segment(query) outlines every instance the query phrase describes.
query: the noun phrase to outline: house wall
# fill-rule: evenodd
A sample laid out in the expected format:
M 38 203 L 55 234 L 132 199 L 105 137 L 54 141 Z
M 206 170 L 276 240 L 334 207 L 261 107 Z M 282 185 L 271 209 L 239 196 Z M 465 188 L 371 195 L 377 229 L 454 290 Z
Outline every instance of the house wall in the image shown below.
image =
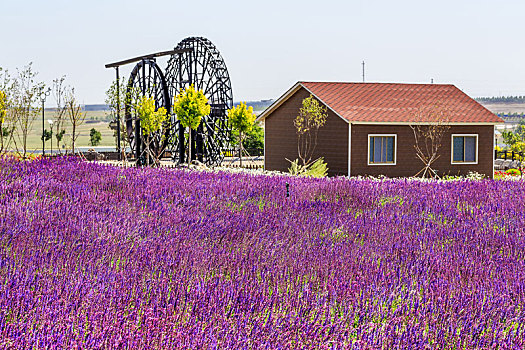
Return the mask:
M 374 176 L 383 175 L 390 177 L 406 177 L 414 175 L 423 168 L 423 164 L 416 156 L 414 145 L 414 135 L 412 129 L 407 125 L 374 125 L 352 124 L 351 129 L 351 176 L 370 175 Z M 442 139 L 442 144 L 439 152 L 440 156 L 434 164 L 433 168 L 438 170 L 441 175 L 447 174 L 452 175 L 465 175 L 471 170 L 493 178 L 493 153 L 494 127 L 490 125 L 462 125 L 460 126 L 452 126 Z M 368 134 L 397 134 L 396 165 L 367 165 L 368 139 Z M 451 164 L 451 151 L 452 143 L 451 134 L 478 134 L 478 164 Z
M 302 105 L 302 100 L 310 95 L 306 89 L 301 88 L 266 118 L 265 123 L 265 169 L 270 170 L 287 171 L 290 165 L 286 158 L 293 160 L 298 159 L 297 142 L 297 134 L 293 121 L 297 115 Z M 328 108 L 328 117 L 325 125 L 319 129 L 317 146 L 315 150 L 314 159 L 322 156 L 327 164 L 330 176 L 343 175 L 348 175 L 348 123 L 343 120 Z

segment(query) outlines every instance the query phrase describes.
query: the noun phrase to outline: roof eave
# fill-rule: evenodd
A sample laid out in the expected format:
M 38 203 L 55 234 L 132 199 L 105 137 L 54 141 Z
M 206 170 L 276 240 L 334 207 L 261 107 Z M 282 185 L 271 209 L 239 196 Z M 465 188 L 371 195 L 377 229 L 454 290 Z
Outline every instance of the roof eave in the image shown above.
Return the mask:
M 321 99 L 301 82 L 298 82 L 293 86 L 278 99 L 267 108 L 262 114 L 257 117 L 256 121 L 262 121 L 266 119 L 270 115 L 280 106 L 286 101 L 301 88 L 303 88 L 307 91 L 324 105 L 335 114 L 348 124 L 350 122 L 344 118 Z
M 256 118 L 256 121 L 263 121 L 275 110 L 287 100 L 297 91 L 303 85 L 299 82 L 298 82 L 295 84 L 287 91 L 267 108 Z
M 429 122 L 417 123 L 411 122 L 389 121 L 368 122 L 366 121 L 355 121 L 345 118 L 335 110 L 327 103 L 320 98 L 305 85 L 303 81 L 300 81 L 295 84 L 273 103 L 255 120 L 259 121 L 263 121 L 292 96 L 301 88 L 303 88 L 344 121 L 347 123 L 356 124 L 388 124 L 392 125 L 396 124 L 398 125 L 421 124 L 430 124 Z M 450 122 L 449 125 L 500 125 L 504 123 L 502 119 L 501 121 L 485 122 L 471 122 L 467 121 L 461 122 Z M 474 101 L 471 97 L 467 95 L 452 84 L 439 84 L 442 85 L 452 86 Z M 489 110 L 482 106 L 487 112 L 493 114 Z M 476 100 L 475 102 L 479 104 Z
M 435 124 L 435 122 L 413 122 L 407 121 L 409 122 L 395 121 L 377 121 L 373 122 L 367 121 L 350 121 L 351 124 L 375 125 L 426 125 Z M 504 122 L 444 122 L 443 125 L 500 125 L 504 124 Z
M 321 102 L 336 115 L 341 118 L 344 122 L 349 123 L 350 123 L 349 120 L 348 120 L 343 117 L 328 104 L 325 102 L 309 89 L 303 84 L 300 82 L 299 84 L 312 95 L 318 100 Z

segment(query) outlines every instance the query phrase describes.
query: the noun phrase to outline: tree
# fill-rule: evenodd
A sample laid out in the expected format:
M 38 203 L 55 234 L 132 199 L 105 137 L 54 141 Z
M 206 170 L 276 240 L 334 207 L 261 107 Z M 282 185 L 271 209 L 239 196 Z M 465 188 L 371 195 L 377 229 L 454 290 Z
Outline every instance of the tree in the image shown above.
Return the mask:
M 443 137 L 450 127 L 448 123 L 448 111 L 441 107 L 439 103 L 429 108 L 425 106 L 420 107 L 414 116 L 414 123 L 410 125 L 414 135 L 415 142 L 414 146 L 417 158 L 423 163 L 423 168 L 413 176 L 420 176 L 424 178 L 428 177 L 433 178 L 439 178 L 438 173 L 432 167 L 435 162 L 440 156 L 439 151 L 441 147 L 441 142 Z
M 146 164 L 150 164 L 150 156 L 157 166 L 159 163 L 159 158 L 164 150 L 158 150 L 154 153 L 151 148 L 152 140 L 152 135 L 159 132 L 167 119 L 167 110 L 163 107 L 161 107 L 156 110 L 155 105 L 155 99 L 148 97 L 143 97 L 136 108 L 136 110 L 140 120 L 140 125 L 142 133 L 142 137 L 143 141 L 146 146 Z M 163 142 L 159 142 L 159 148 L 162 143 Z
M 192 130 L 196 130 L 200 123 L 202 118 L 210 113 L 211 109 L 207 99 L 201 90 L 196 91 L 192 84 L 184 90 L 186 91 L 181 91 L 179 95 L 175 96 L 173 110 L 181 124 L 181 126 L 185 128 L 190 127 L 189 138 L 189 151 L 188 164 L 191 164 L 192 154 Z
M 243 141 L 243 147 L 246 149 L 260 149 L 264 148 L 264 130 L 259 122 L 255 122 L 251 130 L 246 133 L 246 136 Z
M 65 134 L 64 123 L 66 119 L 67 111 L 67 107 L 65 103 L 66 94 L 68 90 L 68 87 L 64 85 L 65 76 L 61 76 L 63 77 L 53 80 L 53 87 L 52 91 L 55 99 L 56 105 L 56 110 L 55 117 L 54 121 L 52 125 L 52 132 L 54 127 L 55 131 L 51 133 L 55 135 L 58 150 L 60 151 L 60 142 L 62 141 Z
M 318 130 L 325 124 L 328 117 L 327 108 L 323 106 L 311 95 L 302 101 L 302 106 L 299 110 L 299 114 L 294 120 L 294 125 L 296 129 L 298 137 L 298 158 L 294 161 L 287 159 L 291 164 L 290 173 L 298 175 L 313 176 L 318 176 L 322 174 L 326 175 L 327 171 L 327 166 L 322 157 L 312 160 L 317 144 Z
M 72 126 L 72 132 L 71 136 L 72 142 L 72 149 L 73 155 L 75 152 L 75 144 L 77 139 L 79 135 L 79 132 L 77 132 L 78 127 L 84 122 L 86 117 L 86 113 L 83 113 L 80 104 L 77 103 L 74 92 L 74 88 L 70 88 L 66 93 L 65 98 L 65 105 L 68 113 L 68 117 L 70 122 Z
M 515 144 L 520 141 L 520 138 L 518 134 L 511 131 L 503 131 L 502 134 L 503 142 L 510 148 Z
M 2 152 L 4 148 L 4 138 L 8 135 L 7 132 L 7 128 L 5 131 L 6 134 L 4 136 L 4 129 L 3 125 L 5 121 L 7 114 L 7 96 L 5 92 L 1 90 L 0 91 L 0 152 Z
M 35 82 L 37 74 L 32 68 L 32 62 L 21 70 L 18 70 L 17 76 L 13 81 L 11 103 L 12 120 L 16 122 L 16 127 L 12 127 L 11 134 L 16 130 L 16 138 L 13 140 L 18 153 L 24 158 L 26 158 L 27 152 L 27 141 L 29 133 L 32 130 L 34 121 L 41 112 L 41 107 L 39 99 L 40 93 L 44 90 L 45 84 Z M 22 154 L 18 149 L 17 141 L 22 145 Z
M 308 98 L 303 99 L 302 106 L 299 111 L 299 115 L 294 119 L 294 125 L 296 128 L 298 136 L 298 155 L 304 167 L 310 164 L 317 144 L 318 131 L 326 122 L 328 116 L 326 107 L 322 106 L 311 94 Z
M 117 119 L 117 109 L 122 113 L 125 109 L 126 103 L 133 107 L 131 101 L 135 94 L 127 92 L 126 80 L 123 76 L 119 81 L 114 81 L 106 92 L 106 97 L 105 102 L 109 107 L 112 118 L 112 122 L 116 127 Z M 125 118 L 120 117 L 120 130 L 121 148 L 125 159 L 125 150 L 129 143 L 129 138 L 126 127 Z M 118 134 L 116 128 L 114 129 L 115 145 L 117 145 Z
M 91 146 L 95 146 L 99 145 L 102 137 L 101 138 L 101 133 L 94 128 L 93 127 L 90 131 L 90 144 Z
M 238 132 L 239 153 L 240 159 L 240 165 L 242 168 L 243 142 L 244 138 L 247 132 L 251 131 L 255 122 L 256 117 L 251 106 L 247 107 L 245 103 L 241 102 L 238 106 L 231 108 L 228 112 L 228 116 L 229 122 L 233 129 Z
M 11 107 L 11 97 L 13 90 L 13 83 L 8 71 L 0 67 L 0 90 L 2 94 L 0 105 L 1 105 L 0 110 L 0 154 L 4 153 L 9 147 L 14 135 L 14 131 L 16 128 L 16 121 L 13 117 L 13 111 Z
M 264 148 L 264 130 L 260 122 L 255 122 L 251 130 L 246 132 L 242 142 L 243 149 L 246 151 L 246 154 L 251 154 L 249 150 L 262 149 Z M 232 130 L 230 134 L 230 144 L 235 147 L 239 147 L 239 132 L 236 130 Z
M 44 129 L 43 135 L 41 135 L 41 140 L 45 142 L 51 139 L 53 134 L 52 130 L 50 130 Z

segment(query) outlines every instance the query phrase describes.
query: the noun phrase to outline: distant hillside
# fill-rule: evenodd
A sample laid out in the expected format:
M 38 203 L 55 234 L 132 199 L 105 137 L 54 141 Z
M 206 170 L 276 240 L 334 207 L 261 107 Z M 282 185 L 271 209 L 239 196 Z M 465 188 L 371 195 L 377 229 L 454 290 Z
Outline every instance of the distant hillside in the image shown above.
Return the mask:
M 266 100 L 252 101 L 247 101 L 245 102 L 247 106 L 251 106 L 255 112 L 262 112 L 274 102 L 274 100 L 270 99 Z M 235 102 L 234 105 L 236 106 L 241 102 Z
M 483 103 L 491 104 L 496 103 L 525 103 L 525 96 L 501 96 L 499 97 L 482 97 L 476 98 L 476 101 Z
M 274 100 L 268 99 L 269 100 L 249 101 L 245 102 L 247 105 L 253 107 L 254 111 L 259 112 L 264 110 L 274 102 Z M 83 106 L 83 111 L 110 111 L 109 105 L 105 104 L 89 104 Z M 46 108 L 46 111 L 55 111 L 57 108 Z M 241 102 L 235 102 L 234 105 L 237 105 Z
M 83 105 L 82 108 L 83 111 L 108 111 L 110 110 L 109 105 L 105 104 L 91 104 L 87 105 Z M 51 107 L 53 108 L 45 108 L 46 111 L 56 111 L 57 108 L 55 107 Z
M 105 104 L 93 104 L 89 105 L 84 105 L 83 108 L 84 111 L 106 111 L 110 110 L 109 105 Z

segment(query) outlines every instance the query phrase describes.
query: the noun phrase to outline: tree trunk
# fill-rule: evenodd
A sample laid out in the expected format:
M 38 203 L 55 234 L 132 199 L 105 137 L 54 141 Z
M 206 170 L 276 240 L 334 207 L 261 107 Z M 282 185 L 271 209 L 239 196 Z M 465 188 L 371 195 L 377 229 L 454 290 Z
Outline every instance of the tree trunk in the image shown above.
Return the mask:
M 0 118 L 0 154 L 4 153 L 3 152 L 4 146 L 4 135 L 2 121 Z
M 189 138 L 188 155 L 188 167 L 191 163 L 192 153 L 192 140 L 191 136 L 192 132 L 191 126 L 189 129 Z
M 72 150 L 74 156 L 75 153 L 75 139 L 76 125 L 74 122 L 72 128 L 73 128 L 72 141 Z
M 242 167 L 242 156 L 243 152 L 242 137 L 242 132 L 239 131 L 239 147 L 240 153 L 239 151 L 240 164 L 241 169 Z

